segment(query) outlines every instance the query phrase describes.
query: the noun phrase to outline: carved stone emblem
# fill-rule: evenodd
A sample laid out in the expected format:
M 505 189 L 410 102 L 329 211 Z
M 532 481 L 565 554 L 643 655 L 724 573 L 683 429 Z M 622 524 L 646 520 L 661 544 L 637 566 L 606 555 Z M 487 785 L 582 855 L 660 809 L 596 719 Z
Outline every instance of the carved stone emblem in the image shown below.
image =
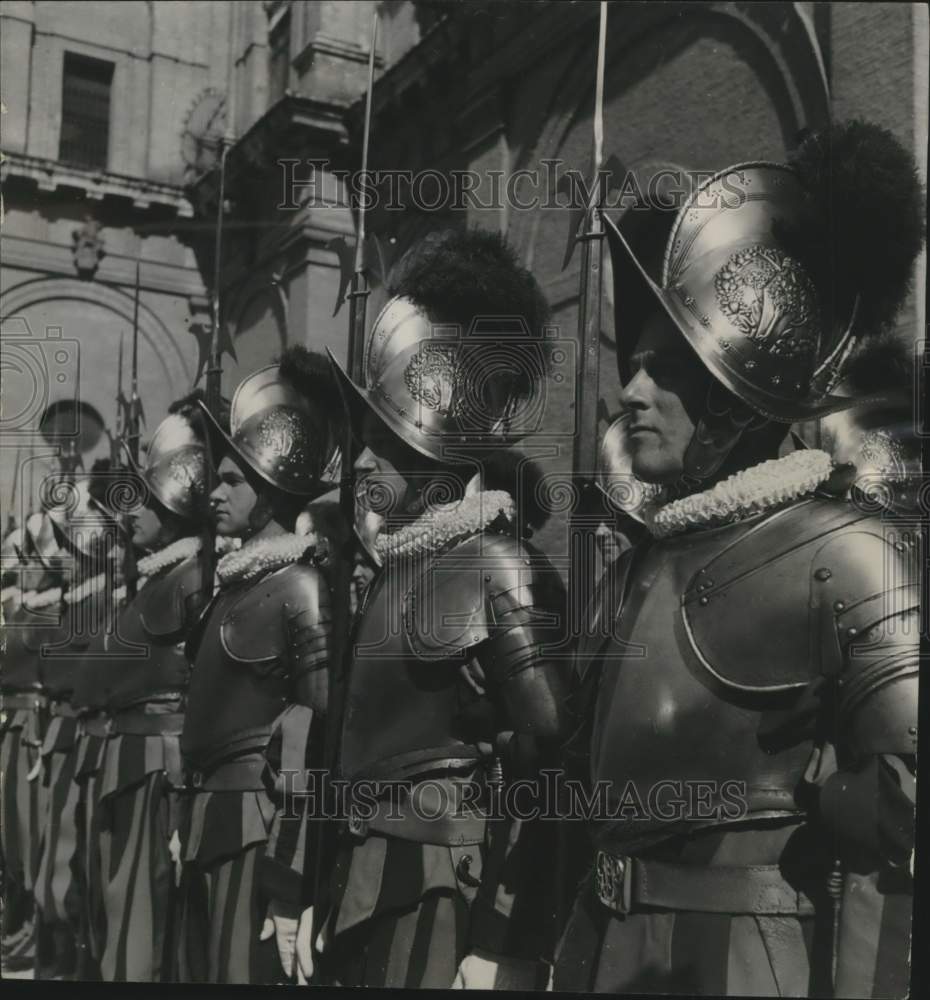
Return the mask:
M 84 279 L 92 279 L 104 254 L 104 241 L 100 233 L 101 225 L 89 215 L 84 218 L 82 228 L 73 231 L 73 249 L 75 266 L 80 277 Z

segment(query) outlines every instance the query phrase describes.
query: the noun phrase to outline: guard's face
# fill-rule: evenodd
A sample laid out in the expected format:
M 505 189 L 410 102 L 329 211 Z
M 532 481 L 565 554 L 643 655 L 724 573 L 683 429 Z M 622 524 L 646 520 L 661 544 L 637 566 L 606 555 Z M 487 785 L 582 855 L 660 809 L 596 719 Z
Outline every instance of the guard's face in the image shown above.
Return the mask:
M 210 502 L 213 510 L 217 535 L 236 537 L 244 538 L 253 532 L 250 517 L 258 501 L 258 494 L 247 478 L 243 469 L 233 457 L 227 454 L 222 458 L 217 471 L 219 481 L 217 486 L 210 495 Z
M 673 484 L 684 472 L 684 457 L 703 409 L 710 377 L 670 319 L 663 313 L 656 311 L 645 324 L 631 361 L 632 377 L 621 393 L 621 401 L 631 414 L 628 434 L 633 474 L 645 483 Z
M 415 506 L 419 486 L 423 485 L 428 462 L 393 433 L 370 411 L 365 416 L 359 432 L 364 445 L 355 463 L 357 504 L 363 508 L 357 514 L 365 515 L 371 512 L 389 521 L 409 511 Z
M 157 503 L 151 499 L 137 512 L 132 515 L 132 544 L 136 547 L 150 551 L 160 547 L 165 526 Z

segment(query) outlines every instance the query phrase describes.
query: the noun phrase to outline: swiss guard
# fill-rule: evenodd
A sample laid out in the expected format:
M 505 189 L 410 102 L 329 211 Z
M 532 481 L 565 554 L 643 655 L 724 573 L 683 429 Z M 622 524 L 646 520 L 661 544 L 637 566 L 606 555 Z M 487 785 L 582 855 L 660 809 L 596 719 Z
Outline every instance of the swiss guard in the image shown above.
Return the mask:
M 36 881 L 37 933 L 36 978 L 79 978 L 88 974 L 87 901 L 88 895 L 79 806 L 81 787 L 75 780 L 89 747 L 82 722 L 73 698 L 81 660 L 95 637 L 105 628 L 113 590 L 118 582 L 121 560 L 117 526 L 101 499 L 112 479 L 106 459 L 88 474 L 72 479 L 66 476 L 51 484 L 45 501 L 56 541 L 62 552 L 62 587 L 30 602 L 34 610 L 40 610 L 47 624 L 37 631 L 41 682 L 48 701 L 49 720 L 41 750 L 40 775 L 47 801 L 42 827 L 39 868 Z
M 11 971 L 32 967 L 35 959 L 34 890 L 39 861 L 39 849 L 46 798 L 38 770 L 47 706 L 42 684 L 40 654 L 49 608 L 56 608 L 61 602 L 64 563 L 50 520 L 46 512 L 34 512 L 4 540 L 4 556 L 16 559 L 15 569 L 5 569 L 3 595 L 4 650 L 0 685 L 4 717 L 0 734 L 0 771 L 3 791 L 0 842 L 2 847 L 4 898 L 2 930 L 3 967 Z
M 699 187 L 666 227 L 660 266 L 631 247 L 632 229 L 607 223 L 614 275 L 619 369 L 630 476 L 639 486 L 647 538 L 624 552 L 600 586 L 578 657 L 576 751 L 586 756 L 590 781 L 608 790 L 604 807 L 593 820 L 594 858 L 560 945 L 553 979 L 557 991 L 884 997 L 906 995 L 910 941 L 919 633 L 917 525 L 861 501 L 850 476 L 821 449 L 785 447 L 789 426 L 872 401 L 841 393 L 845 362 L 890 327 L 908 289 L 921 238 L 922 197 L 913 160 L 885 129 L 855 121 L 806 137 L 787 165 L 750 161 L 723 170 Z
M 355 385 L 336 364 L 360 453 L 355 463 L 358 534 L 379 569 L 368 585 L 352 629 L 345 673 L 340 679 L 335 775 L 349 786 L 334 859 L 323 871 L 330 876 L 328 908 L 320 920 L 318 978 L 327 984 L 399 987 L 543 986 L 551 912 L 541 874 L 552 859 L 543 846 L 552 829 L 496 813 L 492 804 L 514 779 L 534 776 L 541 763 L 554 761 L 562 724 L 565 660 L 546 660 L 545 646 L 557 647 L 565 617 L 561 579 L 547 559 L 526 540 L 539 519 L 528 463 L 502 450 L 521 435 L 517 427 L 545 377 L 542 332 L 547 309 L 537 285 L 497 233 L 473 231 L 435 233 L 410 249 L 387 284 L 390 297 L 366 340 L 366 385 Z
M 85 816 L 89 946 L 100 977 L 106 981 L 165 981 L 173 968 L 170 957 L 179 815 L 178 789 L 183 783 L 179 743 L 190 670 L 183 644 L 203 605 L 203 519 L 205 512 L 205 453 L 198 408 L 191 398 L 179 401 L 152 434 L 144 464 L 123 486 L 138 502 L 130 515 L 131 543 L 136 550 L 137 595 L 127 600 L 125 584 L 114 593 L 115 625 L 101 633 L 82 660 L 73 701 L 90 709 L 84 729 L 96 729 L 99 740 L 85 798 Z
M 337 435 L 338 395 L 326 359 L 295 346 L 278 363 L 253 373 L 240 384 L 232 399 L 228 430 L 203 406 L 210 428 L 211 451 L 218 463 L 218 485 L 209 497 L 218 537 L 241 540 L 241 548 L 226 553 L 217 563 L 218 589 L 186 642 L 192 673 L 180 744 L 188 795 L 181 830 L 182 874 L 177 975 L 183 981 L 226 983 L 284 983 L 295 977 L 297 922 L 306 899 L 304 865 L 313 837 L 294 780 L 312 763 L 327 705 L 331 604 L 326 562 L 336 551 L 316 528 L 311 503 L 328 490 Z

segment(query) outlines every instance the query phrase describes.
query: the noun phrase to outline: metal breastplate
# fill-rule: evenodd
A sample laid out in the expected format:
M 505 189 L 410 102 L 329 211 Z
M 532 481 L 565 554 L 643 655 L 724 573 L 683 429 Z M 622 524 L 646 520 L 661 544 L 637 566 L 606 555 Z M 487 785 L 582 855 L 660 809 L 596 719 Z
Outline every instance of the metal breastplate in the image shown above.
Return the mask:
M 760 734 L 774 714 L 788 709 L 797 692 L 740 692 L 724 686 L 703 665 L 689 642 L 682 614 L 682 596 L 703 564 L 748 529 L 746 524 L 696 533 L 654 544 L 634 565 L 613 633 L 595 660 L 600 673 L 592 731 L 591 778 L 605 784 L 609 818 L 599 833 L 626 842 L 655 840 L 686 829 L 765 815 L 789 815 L 799 812 L 792 795 L 809 757 L 812 743 L 805 739 L 771 753 Z M 759 643 L 778 643 L 778 635 L 759 635 Z
M 450 761 L 473 759 L 477 756 L 474 746 L 463 741 L 456 724 L 459 711 L 462 657 L 424 660 L 413 654 L 404 630 L 404 598 L 426 563 L 403 560 L 388 566 L 371 585 L 357 623 L 347 677 L 339 763 L 340 776 L 350 779 L 411 776 Z
M 281 605 L 262 604 L 263 591 L 270 576 L 220 590 L 206 611 L 192 668 L 181 748 L 186 758 L 192 763 L 204 766 L 223 747 L 233 752 L 262 745 L 274 720 L 286 705 L 291 693 L 291 686 L 283 656 L 286 645 Z M 262 658 L 246 658 L 238 654 L 235 639 L 230 643 L 230 637 L 243 632 L 247 634 L 255 646 L 273 654 Z
M 184 650 L 184 640 L 198 610 L 201 562 L 195 558 L 182 563 L 163 576 L 148 583 L 135 600 L 120 615 L 117 633 L 108 640 L 113 653 L 103 678 L 103 703 L 114 711 L 160 694 L 187 690 L 190 676 L 190 665 Z

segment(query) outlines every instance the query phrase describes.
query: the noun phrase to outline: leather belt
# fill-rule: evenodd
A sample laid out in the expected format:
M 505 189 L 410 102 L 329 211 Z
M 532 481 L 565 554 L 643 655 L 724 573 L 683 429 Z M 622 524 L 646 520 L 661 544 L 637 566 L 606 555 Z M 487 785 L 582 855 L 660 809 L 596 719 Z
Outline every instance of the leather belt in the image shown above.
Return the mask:
M 184 718 L 184 713 L 152 713 L 137 710 L 119 713 L 112 718 L 112 732 L 121 735 L 135 735 L 139 736 L 170 735 L 179 736 L 183 730 Z
M 0 696 L 0 705 L 4 711 L 27 709 L 38 710 L 44 707 L 46 703 L 45 697 L 39 693 L 5 693 Z
M 266 786 L 262 779 L 267 764 L 263 757 L 253 757 L 246 759 L 232 760 L 219 764 L 214 770 L 191 770 L 188 774 L 188 789 L 195 791 L 258 791 L 265 790 Z
M 86 717 L 81 720 L 83 731 L 86 735 L 103 738 L 108 737 L 112 731 L 112 722 L 109 717 L 100 715 Z
M 594 871 L 594 889 L 601 903 L 617 914 L 628 914 L 644 907 L 655 907 L 670 910 L 729 914 L 810 915 L 815 911 L 810 899 L 787 883 L 777 865 L 739 866 L 694 866 L 661 862 L 614 854 L 599 849 L 596 856 Z
M 52 700 L 49 705 L 49 712 L 54 717 L 70 718 L 77 719 L 79 714 L 67 701 L 60 701 Z
M 186 754 L 187 759 L 195 762 L 203 772 L 213 771 L 226 761 L 239 758 L 250 753 L 263 753 L 269 741 L 271 734 L 271 726 L 262 726 L 239 732 L 234 738 L 218 746 Z
M 423 807 L 428 804 L 439 805 L 439 801 L 428 803 L 420 802 L 420 809 L 415 809 L 409 798 L 399 802 L 388 802 L 381 799 L 362 812 L 355 803 L 350 803 L 346 829 L 352 836 L 364 838 L 371 832 L 377 832 L 397 839 L 448 846 L 464 846 L 484 843 L 486 836 L 487 816 L 475 810 L 466 813 L 449 810 L 437 815 L 438 809 L 428 811 Z

